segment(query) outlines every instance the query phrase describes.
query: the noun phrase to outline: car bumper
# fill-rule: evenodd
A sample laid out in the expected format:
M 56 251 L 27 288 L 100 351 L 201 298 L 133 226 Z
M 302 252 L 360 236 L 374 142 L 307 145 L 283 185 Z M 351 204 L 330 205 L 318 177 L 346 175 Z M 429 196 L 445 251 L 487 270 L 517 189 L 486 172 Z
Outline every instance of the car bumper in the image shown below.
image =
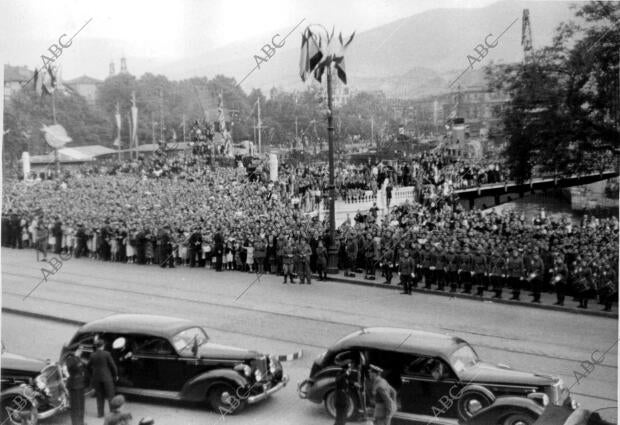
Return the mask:
M 298 394 L 301 399 L 306 399 L 308 398 L 308 394 L 313 385 L 314 382 L 310 379 L 306 379 L 297 385 L 297 390 Z
M 284 388 L 289 380 L 288 375 L 283 375 L 282 380 L 278 383 L 272 387 L 268 388 L 260 394 L 248 397 L 246 402 L 249 404 L 254 404 L 259 402 L 265 399 L 274 393 Z

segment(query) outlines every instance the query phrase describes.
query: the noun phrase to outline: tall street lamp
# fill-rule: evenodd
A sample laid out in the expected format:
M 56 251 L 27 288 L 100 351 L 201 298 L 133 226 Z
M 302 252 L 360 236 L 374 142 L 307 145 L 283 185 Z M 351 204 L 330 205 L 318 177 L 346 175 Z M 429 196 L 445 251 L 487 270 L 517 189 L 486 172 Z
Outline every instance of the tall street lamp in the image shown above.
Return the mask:
M 344 60 L 344 51 L 353 39 L 355 32 L 345 41 L 340 33 L 335 41 L 333 29 L 331 33 L 321 25 L 309 25 L 302 34 L 300 69 L 300 77 L 304 82 L 313 75 L 315 79 L 321 82 L 323 73 L 326 73 L 328 106 L 327 116 L 328 134 L 329 164 L 329 231 L 328 262 L 327 273 L 334 274 L 338 272 L 337 263 L 338 254 L 335 244 L 335 195 L 334 172 L 334 138 L 332 92 L 332 70 L 336 70 L 338 78 L 345 84 L 347 84 Z M 310 27 L 318 27 L 320 32 L 316 33 Z

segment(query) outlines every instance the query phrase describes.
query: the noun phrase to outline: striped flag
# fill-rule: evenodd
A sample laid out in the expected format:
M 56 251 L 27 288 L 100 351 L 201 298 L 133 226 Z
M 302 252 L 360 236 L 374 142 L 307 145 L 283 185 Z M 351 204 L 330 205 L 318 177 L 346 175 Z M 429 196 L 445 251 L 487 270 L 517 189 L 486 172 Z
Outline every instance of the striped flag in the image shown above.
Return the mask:
M 302 34 L 301 54 L 300 63 L 300 78 L 305 82 L 309 75 L 312 74 L 317 66 L 322 60 L 324 56 L 321 50 L 321 38 L 313 34 L 308 27 Z
M 333 62 L 339 79 L 345 84 L 347 83 L 344 55 L 346 49 L 350 44 L 354 38 L 355 32 L 345 42 L 340 32 L 338 37 L 338 41 L 334 41 L 334 31 L 330 34 L 326 34 L 325 44 L 318 35 L 313 34 L 308 27 L 302 34 L 301 56 L 300 63 L 300 78 L 305 82 L 309 75 L 313 74 L 315 79 L 320 82 L 325 69 Z
M 120 105 L 117 101 L 116 108 L 115 117 L 117 128 L 117 136 L 113 144 L 115 146 L 120 147 L 121 145 L 121 118 L 120 109 Z

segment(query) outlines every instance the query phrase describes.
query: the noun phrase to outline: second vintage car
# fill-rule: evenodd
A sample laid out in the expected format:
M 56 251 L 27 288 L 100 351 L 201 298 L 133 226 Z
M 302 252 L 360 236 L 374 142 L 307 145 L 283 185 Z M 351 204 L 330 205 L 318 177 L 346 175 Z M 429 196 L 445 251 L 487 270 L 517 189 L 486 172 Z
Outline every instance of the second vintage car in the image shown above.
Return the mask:
M 506 366 L 481 361 L 473 348 L 463 339 L 449 335 L 398 328 L 365 328 L 342 338 L 314 361 L 308 379 L 299 384 L 298 391 L 300 397 L 316 403 L 324 403 L 328 412 L 335 417 L 334 396 L 335 376 L 344 364 L 349 362 L 354 365 L 358 388 L 367 388 L 364 370 L 370 363 L 384 369 L 384 377 L 397 389 L 399 409 L 393 419 L 392 424 L 453 424 L 466 422 L 482 409 L 493 404 L 496 398 L 506 396 L 515 396 L 533 401 L 542 407 L 548 403 L 562 405 L 570 397 L 561 379 L 550 376 L 514 370 Z M 364 416 L 370 399 L 366 390 L 349 391 L 347 414 L 349 418 Z M 500 425 L 531 425 L 541 413 L 542 409 L 517 410 L 502 421 Z
M 88 357 L 98 339 L 104 341 L 106 350 L 110 351 L 119 370 L 119 379 L 116 390 L 121 393 L 205 403 L 217 412 L 236 413 L 248 404 L 259 402 L 285 386 L 288 378 L 276 357 L 249 350 L 217 344 L 211 341 L 203 328 L 190 320 L 154 315 L 118 314 L 88 323 L 80 328 L 67 346 L 63 348 L 61 359 L 65 358 L 68 351 L 82 344 Z

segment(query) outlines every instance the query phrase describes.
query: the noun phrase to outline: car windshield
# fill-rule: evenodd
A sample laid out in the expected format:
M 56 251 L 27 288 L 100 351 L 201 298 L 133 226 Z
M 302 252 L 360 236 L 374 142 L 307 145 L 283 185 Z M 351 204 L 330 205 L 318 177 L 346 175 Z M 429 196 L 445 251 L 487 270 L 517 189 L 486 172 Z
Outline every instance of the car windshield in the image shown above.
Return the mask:
M 472 348 L 468 345 L 463 345 L 452 353 L 450 357 L 450 363 L 454 369 L 457 373 L 463 370 L 473 366 L 479 362 L 478 356 Z
M 208 337 L 204 330 L 198 327 L 194 327 L 182 331 L 173 336 L 172 341 L 173 345 L 179 354 L 183 354 L 184 350 L 187 353 L 191 353 L 192 348 L 195 343 L 198 347 L 208 341 Z

